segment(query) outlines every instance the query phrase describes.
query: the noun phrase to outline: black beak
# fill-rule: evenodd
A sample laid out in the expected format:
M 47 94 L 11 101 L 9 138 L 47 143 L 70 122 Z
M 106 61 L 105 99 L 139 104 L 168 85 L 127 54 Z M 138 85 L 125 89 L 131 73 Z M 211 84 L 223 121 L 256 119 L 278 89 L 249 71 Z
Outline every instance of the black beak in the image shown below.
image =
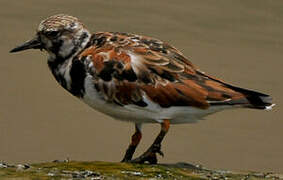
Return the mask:
M 21 51 L 29 49 L 42 49 L 42 45 L 38 39 L 37 37 L 33 39 L 28 41 L 23 44 L 19 46 L 18 46 L 10 51 L 10 53 L 18 52 Z

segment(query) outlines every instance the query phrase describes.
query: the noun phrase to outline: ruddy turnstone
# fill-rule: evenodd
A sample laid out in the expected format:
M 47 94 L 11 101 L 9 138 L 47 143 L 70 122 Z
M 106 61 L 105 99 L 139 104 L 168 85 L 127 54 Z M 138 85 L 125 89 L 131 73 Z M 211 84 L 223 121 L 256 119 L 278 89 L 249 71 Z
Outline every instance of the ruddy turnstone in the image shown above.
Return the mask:
M 156 153 L 163 155 L 161 151 L 161 143 L 169 128 L 170 124 L 187 123 L 195 122 L 210 114 L 226 109 L 240 107 L 259 109 L 271 109 L 273 105 L 271 101 L 271 97 L 265 94 L 245 89 L 231 85 L 219 79 L 204 73 L 195 66 L 177 49 L 167 43 L 154 38 L 127 33 L 113 32 L 99 32 L 91 34 L 87 28 L 75 17 L 59 14 L 47 18 L 40 23 L 34 38 L 15 48 L 9 52 L 16 52 L 31 49 L 45 50 L 49 54 L 48 63 L 50 69 L 55 78 L 62 87 L 95 109 L 116 119 L 135 123 L 135 133 L 122 161 L 141 163 L 147 162 L 152 163 L 157 163 Z M 142 123 L 161 123 L 161 131 L 149 149 L 138 158 L 131 159 L 142 137 L 141 128 Z

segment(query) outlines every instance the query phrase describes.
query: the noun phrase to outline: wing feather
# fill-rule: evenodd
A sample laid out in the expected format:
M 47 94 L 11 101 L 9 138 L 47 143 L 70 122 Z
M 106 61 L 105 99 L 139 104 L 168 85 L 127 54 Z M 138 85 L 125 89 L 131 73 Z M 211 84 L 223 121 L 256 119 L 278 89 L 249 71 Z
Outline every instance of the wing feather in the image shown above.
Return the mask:
M 146 97 L 162 107 L 179 106 L 191 106 L 204 109 L 209 108 L 210 105 L 221 104 L 226 104 L 231 105 L 239 103 L 247 103 L 245 96 L 241 93 L 234 90 L 221 80 L 211 77 L 200 71 L 180 52 L 175 48 L 159 40 L 147 37 L 130 34 L 120 33 L 96 33 L 88 49 L 81 53 L 81 58 L 85 56 L 93 67 L 89 69 L 89 73 L 93 75 L 93 80 L 94 84 L 97 89 L 107 101 L 123 105 L 134 104 L 140 106 L 146 106 L 144 99 Z

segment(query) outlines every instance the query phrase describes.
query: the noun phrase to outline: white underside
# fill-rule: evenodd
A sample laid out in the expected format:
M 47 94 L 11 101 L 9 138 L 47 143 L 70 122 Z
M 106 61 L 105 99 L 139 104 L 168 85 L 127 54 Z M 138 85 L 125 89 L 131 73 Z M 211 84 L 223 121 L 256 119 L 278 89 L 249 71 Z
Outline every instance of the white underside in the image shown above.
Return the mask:
M 119 106 L 113 103 L 106 102 L 102 96 L 95 90 L 92 78 L 91 76 L 87 76 L 85 80 L 85 94 L 82 100 L 87 104 L 96 110 L 108 115 L 116 119 L 124 121 L 131 121 L 137 123 L 160 123 L 165 119 L 169 119 L 172 124 L 185 123 L 194 123 L 206 116 L 213 113 L 226 109 L 231 108 L 231 106 L 218 106 L 212 107 L 204 110 L 192 107 L 180 106 L 165 108 L 160 107 L 159 105 L 151 101 L 145 96 L 143 96 L 143 100 L 149 105 L 145 107 L 141 107 L 134 105 Z

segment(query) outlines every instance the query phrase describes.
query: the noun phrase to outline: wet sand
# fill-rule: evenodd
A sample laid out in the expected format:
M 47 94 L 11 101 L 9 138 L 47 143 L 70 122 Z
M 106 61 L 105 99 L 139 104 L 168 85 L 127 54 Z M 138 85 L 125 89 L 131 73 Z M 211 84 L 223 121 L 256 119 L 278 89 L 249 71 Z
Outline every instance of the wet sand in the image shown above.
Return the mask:
M 58 1 L 52 0 L 46 1 L 26 0 L 28 1 L 0 0 L 1 39 L 0 50 L 2 55 L 0 66 L 0 161 L 13 162 L 41 162 L 69 158 L 73 160 L 83 160 L 120 161 L 128 144 L 134 128 L 132 124 L 114 120 L 90 108 L 63 90 L 54 80 L 46 65 L 46 54 L 35 51 L 29 51 L 17 54 L 9 54 L 8 51 L 16 45 L 32 37 L 41 19 L 57 13 L 65 13 L 79 17 L 88 27 L 92 31 L 117 31 L 137 33 L 155 37 L 169 42 L 182 51 L 195 64 L 202 70 L 236 85 L 264 92 L 272 95 L 277 106 L 270 112 L 246 109 L 226 111 L 215 114 L 196 124 L 178 125 L 172 126 L 163 144 L 164 158 L 160 158 L 160 162 L 167 163 L 185 162 L 202 164 L 210 168 L 217 168 L 239 170 L 251 170 L 283 172 L 283 145 L 282 141 L 283 113 L 281 106 L 283 101 L 282 69 L 283 65 L 283 1 L 273 0 L 213 0 L 205 1 L 182 0 L 178 1 L 162 0 L 149 1 L 113 0 Z M 145 125 L 143 129 L 143 139 L 137 153 L 142 153 L 152 142 L 159 130 L 159 125 Z

